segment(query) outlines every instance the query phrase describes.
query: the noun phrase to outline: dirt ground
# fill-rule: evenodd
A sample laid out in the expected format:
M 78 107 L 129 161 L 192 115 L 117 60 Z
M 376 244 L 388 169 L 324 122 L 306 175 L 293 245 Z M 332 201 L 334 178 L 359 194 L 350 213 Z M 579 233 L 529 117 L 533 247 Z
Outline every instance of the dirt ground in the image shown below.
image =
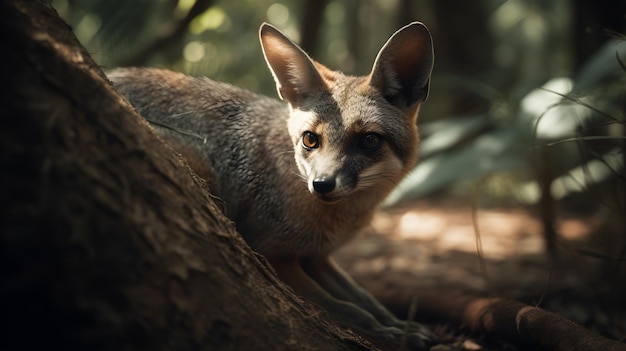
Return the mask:
M 383 300 L 399 296 L 406 296 L 423 289 L 443 289 L 447 291 L 477 292 L 482 295 L 513 299 L 557 313 L 602 335 L 617 340 L 626 340 L 626 268 L 610 257 L 618 257 L 624 246 L 624 233 L 607 234 L 604 230 L 605 222 L 601 213 L 582 217 L 559 218 L 557 229 L 560 237 L 557 258 L 552 262 L 545 253 L 541 224 L 528 208 L 478 208 L 474 216 L 472 207 L 447 200 L 430 200 L 414 202 L 390 210 L 380 211 L 375 217 L 371 226 L 359 237 L 336 253 L 335 258 L 360 284 Z M 513 349 L 502 345 L 494 347 L 475 336 L 462 340 L 459 350 L 477 350 Z

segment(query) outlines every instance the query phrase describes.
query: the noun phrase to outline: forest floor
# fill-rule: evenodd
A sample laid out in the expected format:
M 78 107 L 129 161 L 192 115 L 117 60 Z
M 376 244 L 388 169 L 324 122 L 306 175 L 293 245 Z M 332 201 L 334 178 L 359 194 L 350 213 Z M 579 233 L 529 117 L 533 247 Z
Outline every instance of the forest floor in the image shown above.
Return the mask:
M 437 199 L 414 202 L 379 212 L 368 229 L 357 239 L 340 250 L 335 256 L 338 262 L 363 286 L 385 302 L 403 299 L 425 289 L 477 293 L 481 295 L 513 299 L 557 313 L 608 338 L 622 340 L 626 338 L 626 268 L 608 257 L 618 257 L 626 239 L 623 233 L 606 233 L 604 220 L 601 214 L 584 217 L 560 218 L 557 222 L 559 237 L 558 254 L 555 260 L 550 260 L 545 252 L 541 223 L 531 210 L 523 208 L 480 208 L 474 213 L 472 207 L 455 201 Z M 481 339 L 479 335 L 457 339 L 458 348 L 443 348 L 440 350 L 517 350 L 513 346 Z M 481 245 L 482 254 L 478 255 L 477 242 Z

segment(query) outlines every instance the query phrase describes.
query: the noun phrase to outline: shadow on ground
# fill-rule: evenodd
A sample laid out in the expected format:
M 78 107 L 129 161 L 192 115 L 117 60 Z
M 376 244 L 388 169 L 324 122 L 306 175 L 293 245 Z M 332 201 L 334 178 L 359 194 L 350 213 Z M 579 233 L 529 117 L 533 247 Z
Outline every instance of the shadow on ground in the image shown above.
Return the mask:
M 553 261 L 546 256 L 540 221 L 526 208 L 500 208 L 478 209 L 474 216 L 472 207 L 444 200 L 415 202 L 378 213 L 369 228 L 357 239 L 335 254 L 336 259 L 360 284 L 384 301 L 406 301 L 407 310 L 414 292 L 426 289 L 439 289 L 469 292 L 518 300 L 530 305 L 535 305 L 556 313 L 611 339 L 622 340 L 626 337 L 626 270 L 610 257 L 618 257 L 624 238 L 622 233 L 606 233 L 601 214 L 580 218 L 562 218 L 558 220 L 559 246 L 557 258 Z M 463 346 L 457 349 L 516 349 L 506 347 L 492 348 L 477 344 Z

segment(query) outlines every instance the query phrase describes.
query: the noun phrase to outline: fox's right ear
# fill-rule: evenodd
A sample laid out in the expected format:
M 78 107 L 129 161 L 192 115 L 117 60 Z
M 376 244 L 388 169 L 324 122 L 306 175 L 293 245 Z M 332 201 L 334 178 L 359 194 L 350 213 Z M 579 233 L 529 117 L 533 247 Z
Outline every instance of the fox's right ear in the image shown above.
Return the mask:
M 433 66 L 434 56 L 431 36 L 426 26 L 419 22 L 412 22 L 394 33 L 380 51 L 375 61 L 370 77 L 370 85 L 379 90 L 391 104 L 403 110 L 409 109 L 426 99 L 428 95 L 431 73 Z
M 323 90 L 325 85 L 312 60 L 302 49 L 274 27 L 264 22 L 260 28 L 259 34 L 262 48 L 265 59 L 273 75 L 280 97 L 294 107 L 299 105 L 307 96 L 314 92 Z

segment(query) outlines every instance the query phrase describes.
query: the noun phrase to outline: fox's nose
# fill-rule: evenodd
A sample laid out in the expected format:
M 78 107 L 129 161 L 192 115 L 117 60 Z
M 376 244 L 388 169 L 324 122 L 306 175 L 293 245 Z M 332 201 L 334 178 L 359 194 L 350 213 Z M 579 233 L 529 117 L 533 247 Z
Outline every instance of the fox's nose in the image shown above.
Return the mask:
M 316 192 L 323 195 L 331 192 L 335 189 L 336 183 L 335 178 L 333 177 L 321 176 L 323 177 L 315 178 L 312 183 L 313 187 L 313 188 Z

